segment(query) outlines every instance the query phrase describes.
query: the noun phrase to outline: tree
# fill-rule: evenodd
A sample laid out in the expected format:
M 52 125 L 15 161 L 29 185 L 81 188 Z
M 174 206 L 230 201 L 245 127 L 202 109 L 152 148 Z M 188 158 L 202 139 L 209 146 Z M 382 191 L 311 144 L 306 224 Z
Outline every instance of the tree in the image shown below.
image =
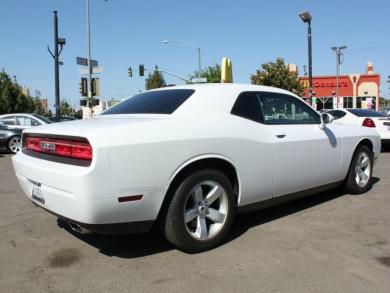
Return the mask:
M 145 86 L 146 90 L 164 87 L 166 86 L 166 83 L 163 75 L 159 70 L 158 72 L 158 67 L 156 64 L 154 72 L 153 73 L 149 72 L 149 74 L 147 78 L 146 77 Z
M 35 107 L 34 112 L 35 113 L 39 115 L 46 115 L 45 110 L 42 105 L 42 103 L 40 99 L 41 98 L 41 94 L 39 90 L 38 89 L 35 93 L 34 103 Z
M 201 77 L 207 79 L 207 83 L 220 83 L 221 81 L 221 66 L 218 64 L 213 65 L 215 66 L 210 66 L 206 69 L 201 71 Z M 196 78 L 200 75 L 198 75 L 199 71 L 195 71 L 194 74 L 189 76 L 190 78 L 191 79 Z
M 0 74 L 0 114 L 10 113 L 11 111 L 10 99 L 12 83 L 10 78 L 3 70 Z
M 70 114 L 74 112 L 74 111 L 68 102 L 64 99 L 62 99 L 60 105 L 60 110 L 61 116 L 70 116 Z
M 284 89 L 292 92 L 299 96 L 302 96 L 304 91 L 303 85 L 298 81 L 298 72 L 290 72 L 287 65 L 282 58 L 277 58 L 275 62 L 271 62 L 265 63 L 261 65 L 262 70 L 256 70 L 256 74 L 250 76 L 252 84 L 260 85 L 271 86 Z
M 15 75 L 13 81 L 9 76 L 3 69 L 0 73 L 0 114 L 10 113 L 25 112 L 34 112 L 35 107 L 33 99 L 29 96 L 25 96 L 22 92 L 21 86 L 17 82 Z

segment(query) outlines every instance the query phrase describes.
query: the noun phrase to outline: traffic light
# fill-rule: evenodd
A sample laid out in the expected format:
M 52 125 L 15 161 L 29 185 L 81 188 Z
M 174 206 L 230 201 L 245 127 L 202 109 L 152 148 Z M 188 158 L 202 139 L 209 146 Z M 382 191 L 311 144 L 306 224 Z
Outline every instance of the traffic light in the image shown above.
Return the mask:
M 128 69 L 128 76 L 131 77 L 133 76 L 132 69 L 130 66 Z
M 144 72 L 145 68 L 144 70 L 144 64 L 140 64 L 139 67 L 139 76 L 144 76 Z
M 99 78 L 92 78 L 91 83 L 92 96 L 100 96 L 100 82 Z
M 87 99 L 84 99 L 80 100 L 80 106 L 85 107 L 89 106 L 88 105 L 88 100 Z
M 99 99 L 94 99 L 93 97 L 91 104 L 93 105 L 91 106 L 95 106 L 99 105 L 99 101 L 100 103 Z
M 88 79 L 86 78 L 81 78 L 81 81 L 79 85 L 79 90 L 81 95 L 84 96 L 88 96 Z

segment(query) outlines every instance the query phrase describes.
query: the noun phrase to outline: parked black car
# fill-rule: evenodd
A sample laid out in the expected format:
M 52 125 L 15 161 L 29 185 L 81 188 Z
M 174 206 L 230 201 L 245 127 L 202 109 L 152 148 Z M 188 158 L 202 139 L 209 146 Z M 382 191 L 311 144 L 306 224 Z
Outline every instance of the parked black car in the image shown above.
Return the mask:
M 11 129 L 6 125 L 4 123 L 0 122 L 0 151 L 10 151 L 14 153 L 18 153 L 21 149 L 21 139 L 22 129 Z

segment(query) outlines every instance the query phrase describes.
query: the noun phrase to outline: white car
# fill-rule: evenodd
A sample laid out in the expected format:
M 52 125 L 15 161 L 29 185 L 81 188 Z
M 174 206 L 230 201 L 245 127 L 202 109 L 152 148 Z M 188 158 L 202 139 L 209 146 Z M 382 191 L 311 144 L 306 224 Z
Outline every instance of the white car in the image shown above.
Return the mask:
M 53 123 L 49 119 L 43 116 L 37 114 L 19 113 L 11 113 L 13 114 L 8 114 L 0 115 L 0 121 L 11 129 L 24 129 L 29 128 L 33 126 L 36 126 Z
M 157 222 L 168 240 L 181 250 L 192 252 L 207 250 L 220 244 L 228 233 L 236 213 L 264 207 L 333 187 L 344 185 L 348 193 L 363 193 L 370 188 L 373 165 L 380 151 L 380 138 L 375 129 L 327 123 L 332 121 L 331 115 L 325 114 L 320 115 L 299 98 L 288 91 L 269 87 L 233 84 L 205 84 L 172 87 L 144 92 L 125 100 L 92 119 L 48 125 L 28 129 L 23 132 L 23 150 L 12 158 L 17 178 L 27 197 L 38 205 L 68 222 L 74 231 L 83 232 L 111 233 L 146 232 Z
M 382 146 L 390 146 L 390 117 L 383 113 L 372 110 L 364 109 L 338 109 L 336 110 L 330 110 L 326 112 L 330 114 L 335 118 L 335 120 L 339 123 L 351 125 L 357 125 L 374 128 L 377 130 L 381 138 Z

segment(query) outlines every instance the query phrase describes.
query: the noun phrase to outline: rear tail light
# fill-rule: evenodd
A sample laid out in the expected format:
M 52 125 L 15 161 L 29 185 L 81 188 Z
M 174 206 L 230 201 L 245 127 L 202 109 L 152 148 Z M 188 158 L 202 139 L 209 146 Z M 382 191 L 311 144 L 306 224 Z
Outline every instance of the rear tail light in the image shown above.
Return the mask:
M 92 160 L 92 148 L 89 142 L 85 138 L 79 141 L 75 140 L 63 139 L 40 137 L 35 137 L 27 136 L 24 141 L 24 149 L 34 152 L 69 158 L 90 161 Z
M 373 120 L 369 118 L 365 118 L 362 124 L 362 126 L 366 127 L 375 128 L 376 126 Z

